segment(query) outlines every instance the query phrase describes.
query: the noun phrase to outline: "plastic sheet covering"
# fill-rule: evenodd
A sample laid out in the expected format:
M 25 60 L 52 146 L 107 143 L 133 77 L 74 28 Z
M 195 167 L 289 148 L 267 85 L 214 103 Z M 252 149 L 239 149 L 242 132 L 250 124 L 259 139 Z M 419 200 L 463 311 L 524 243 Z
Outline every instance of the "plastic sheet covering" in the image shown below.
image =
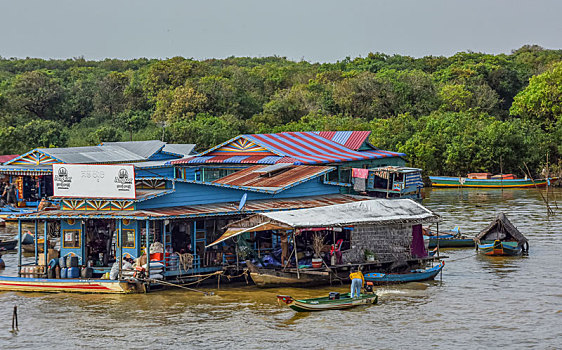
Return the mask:
M 258 214 L 264 218 L 279 224 L 284 224 L 294 228 L 311 227 L 340 226 L 367 223 L 379 224 L 412 222 L 415 223 L 426 223 L 438 221 L 439 216 L 434 213 L 420 204 L 410 199 L 374 199 L 365 201 L 321 207 L 286 211 L 281 211 Z

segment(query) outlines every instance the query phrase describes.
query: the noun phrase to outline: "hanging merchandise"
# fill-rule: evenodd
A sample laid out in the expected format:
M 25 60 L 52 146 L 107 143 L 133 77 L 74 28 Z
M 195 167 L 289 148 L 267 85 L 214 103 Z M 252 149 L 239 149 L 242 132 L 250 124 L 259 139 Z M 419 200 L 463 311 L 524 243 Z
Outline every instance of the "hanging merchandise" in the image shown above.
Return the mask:
M 356 168 L 352 168 L 352 177 L 355 178 L 367 179 L 368 177 L 369 170 L 368 169 Z

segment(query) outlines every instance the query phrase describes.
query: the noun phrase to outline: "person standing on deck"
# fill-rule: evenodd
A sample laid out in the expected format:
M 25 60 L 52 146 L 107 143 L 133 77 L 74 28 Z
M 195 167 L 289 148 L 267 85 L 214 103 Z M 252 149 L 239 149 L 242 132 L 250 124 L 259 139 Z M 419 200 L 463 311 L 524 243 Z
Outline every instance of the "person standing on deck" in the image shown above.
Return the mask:
M 361 288 L 363 287 L 364 283 L 364 277 L 360 269 L 354 268 L 353 267 L 350 274 L 351 284 L 351 292 L 350 294 L 351 298 L 358 297 L 362 296 L 361 295 Z

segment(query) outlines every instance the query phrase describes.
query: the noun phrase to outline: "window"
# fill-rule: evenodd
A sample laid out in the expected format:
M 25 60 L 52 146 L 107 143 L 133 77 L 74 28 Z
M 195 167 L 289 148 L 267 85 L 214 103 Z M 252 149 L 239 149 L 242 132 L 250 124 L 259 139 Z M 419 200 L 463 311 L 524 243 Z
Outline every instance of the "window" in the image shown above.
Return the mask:
M 80 248 L 81 229 L 64 229 L 63 232 L 63 248 Z
M 135 230 L 133 229 L 122 229 L 122 238 L 123 248 L 135 248 Z

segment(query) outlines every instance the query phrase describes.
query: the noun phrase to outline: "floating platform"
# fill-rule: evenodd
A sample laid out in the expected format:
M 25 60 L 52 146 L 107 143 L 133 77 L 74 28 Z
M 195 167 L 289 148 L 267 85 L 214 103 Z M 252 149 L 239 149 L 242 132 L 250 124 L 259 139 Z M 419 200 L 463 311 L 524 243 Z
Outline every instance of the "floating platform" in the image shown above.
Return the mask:
M 68 293 L 86 293 L 117 294 L 140 293 L 145 291 L 144 284 L 140 283 L 121 281 L 94 279 L 52 279 L 34 278 L 10 277 L 0 276 L 0 291 L 37 292 Z

